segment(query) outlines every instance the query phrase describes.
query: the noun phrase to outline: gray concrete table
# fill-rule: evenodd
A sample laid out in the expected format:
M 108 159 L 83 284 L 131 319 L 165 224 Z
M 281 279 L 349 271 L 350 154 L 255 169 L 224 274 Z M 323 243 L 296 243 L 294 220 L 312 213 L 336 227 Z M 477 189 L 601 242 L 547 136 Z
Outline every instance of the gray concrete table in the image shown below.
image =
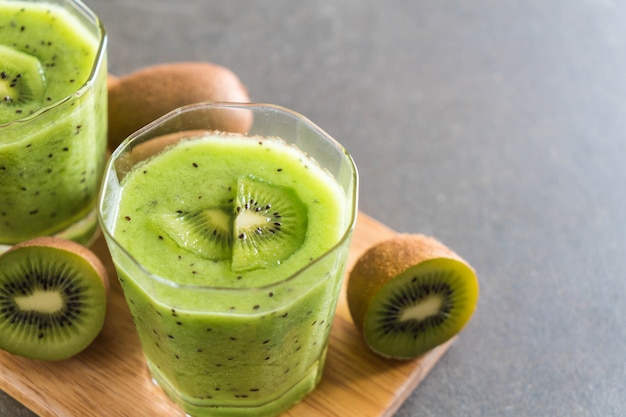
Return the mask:
M 399 231 L 433 234 L 475 265 L 481 280 L 481 297 L 476 315 L 459 339 L 397 412 L 397 416 L 557 417 L 626 415 L 626 127 L 626 3 L 612 0 L 558 0 L 388 1 L 324 0 L 304 2 L 285 0 L 240 1 L 88 0 L 109 29 L 110 72 L 120 75 L 154 63 L 188 60 L 212 61 L 233 69 L 247 85 L 254 101 L 278 103 L 303 113 L 344 144 L 353 155 L 361 172 L 360 210 Z M 31 414 L 5 395 L 0 397 L 0 414 L 13 417 Z

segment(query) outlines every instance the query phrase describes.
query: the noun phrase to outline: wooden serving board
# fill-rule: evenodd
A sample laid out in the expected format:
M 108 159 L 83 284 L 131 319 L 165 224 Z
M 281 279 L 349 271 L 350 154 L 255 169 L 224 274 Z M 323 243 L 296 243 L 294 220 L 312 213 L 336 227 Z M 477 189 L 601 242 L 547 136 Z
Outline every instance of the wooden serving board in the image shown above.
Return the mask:
M 0 388 L 39 415 L 45 417 L 70 417 L 87 416 L 110 417 L 142 416 L 159 417 L 183 417 L 184 415 L 149 378 L 135 331 L 104 241 L 101 236 L 92 248 L 103 260 L 110 274 L 112 283 L 107 318 L 102 332 L 90 347 L 73 358 L 59 362 L 39 362 L 0 352 Z M 424 378 L 449 346 L 449 342 L 412 361 L 395 361 L 383 359 L 369 351 L 352 323 L 344 293 L 342 292 L 331 334 L 329 349 L 323 379 L 315 391 L 284 414 L 283 417 L 391 417 L 405 399 Z M 394 235 L 394 231 L 360 212 L 348 260 L 348 272 L 361 254 L 371 245 Z

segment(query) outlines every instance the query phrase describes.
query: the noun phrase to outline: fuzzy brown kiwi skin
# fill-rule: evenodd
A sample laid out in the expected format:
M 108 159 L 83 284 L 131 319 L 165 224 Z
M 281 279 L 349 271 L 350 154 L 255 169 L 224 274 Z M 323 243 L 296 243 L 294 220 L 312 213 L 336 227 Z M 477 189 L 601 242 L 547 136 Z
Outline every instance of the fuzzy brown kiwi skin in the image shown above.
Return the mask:
M 105 291 L 108 297 L 110 289 L 109 277 L 106 268 L 98 257 L 91 250 L 84 246 L 73 241 L 51 236 L 47 236 L 43 237 L 38 237 L 17 244 L 11 247 L 6 253 L 25 247 L 51 247 L 66 251 L 72 252 L 84 258 L 96 270 L 104 285 Z
M 109 121 L 108 132 L 109 149 L 114 149 L 128 136 L 133 132 L 173 110 L 186 105 L 209 101 L 217 102 L 248 103 L 250 99 L 247 89 L 235 73 L 226 67 L 206 62 L 179 62 L 149 66 L 118 78 L 115 82 L 109 83 L 108 98 Z M 206 126 L 212 129 L 241 133 L 248 132 L 252 122 L 252 115 L 248 112 L 232 112 L 221 118 L 212 126 Z
M 474 271 L 472 267 L 462 258 L 438 240 L 434 238 L 420 234 L 400 234 L 374 245 L 370 248 L 359 258 L 350 272 L 347 285 L 347 300 L 352 319 L 359 332 L 363 332 L 364 320 L 368 308 L 372 299 L 380 290 L 388 282 L 410 267 L 427 260 L 438 258 L 448 258 L 460 261 Z
M 119 82 L 119 78 L 114 75 L 109 73 L 108 75 L 107 73 L 107 88 L 110 89 L 118 82 Z

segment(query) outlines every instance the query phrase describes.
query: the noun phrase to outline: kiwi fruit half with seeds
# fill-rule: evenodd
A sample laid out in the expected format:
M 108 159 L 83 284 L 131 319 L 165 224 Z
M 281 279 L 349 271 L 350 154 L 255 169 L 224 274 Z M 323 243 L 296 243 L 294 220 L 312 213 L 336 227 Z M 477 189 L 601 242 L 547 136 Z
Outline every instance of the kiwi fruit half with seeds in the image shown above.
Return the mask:
M 40 237 L 18 244 L 0 256 L 0 348 L 14 354 L 34 359 L 52 361 L 67 359 L 84 350 L 99 334 L 103 326 L 106 313 L 106 304 L 109 282 L 106 270 L 95 254 L 85 247 L 72 241 L 54 237 Z
M 308 219 L 308 209 L 292 188 L 274 185 L 249 177 L 240 177 L 238 183 L 235 209 L 233 254 L 231 267 L 233 271 L 241 271 L 263 267 L 275 266 L 280 263 L 302 246 L 306 234 Z
M 228 188 L 230 194 L 226 205 L 212 207 L 204 207 L 191 211 L 180 210 L 175 213 L 166 213 L 154 218 L 155 224 L 181 248 L 213 260 L 231 260 L 231 271 L 242 272 L 279 265 L 301 247 L 305 239 L 308 223 L 308 210 L 293 188 L 269 183 L 250 176 L 243 176 L 238 178 L 235 185 Z
M 347 287 L 347 299 L 350 312 L 355 324 L 372 350 L 385 357 L 397 359 L 411 359 L 419 356 L 457 335 L 472 316 L 478 301 L 479 285 L 474 269 L 464 260 L 436 239 L 418 234 L 401 234 L 371 247 L 360 257 L 350 272 Z
M 39 60 L 35 57 L 4 45 L 0 45 L 0 124 L 21 118 L 38 109 L 42 106 L 45 83 L 44 73 Z

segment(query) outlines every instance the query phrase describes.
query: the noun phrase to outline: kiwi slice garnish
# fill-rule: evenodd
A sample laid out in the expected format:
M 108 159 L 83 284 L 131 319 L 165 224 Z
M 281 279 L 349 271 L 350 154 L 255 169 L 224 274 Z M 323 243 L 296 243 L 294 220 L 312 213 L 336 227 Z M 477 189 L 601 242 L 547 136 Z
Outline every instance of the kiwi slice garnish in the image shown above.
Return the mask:
M 349 276 L 347 291 L 348 306 L 355 324 L 362 333 L 367 344 L 373 351 L 388 358 L 409 359 L 419 356 L 457 335 L 473 315 L 478 299 L 479 289 L 477 277 L 472 267 L 460 257 L 436 239 L 419 234 L 402 234 L 377 244 L 366 251 L 357 261 Z
M 154 219 L 158 225 L 177 246 L 208 259 L 219 260 L 230 260 L 232 271 L 239 272 L 278 265 L 301 247 L 305 239 L 308 222 L 308 212 L 307 207 L 292 188 L 273 184 L 250 177 L 245 176 L 237 179 L 235 196 L 229 200 L 226 206 L 201 208 L 191 211 L 179 211 L 175 213 L 167 213 Z
M 180 247 L 201 255 L 206 258 L 218 260 L 230 258 L 232 253 L 232 214 L 230 209 L 226 207 L 199 209 L 191 212 L 179 212 L 175 214 L 167 214 L 160 219 L 160 223 L 168 235 Z
M 106 270 L 95 254 L 85 247 L 72 241 L 54 237 L 41 237 L 18 244 L 0 256 L 0 342 L 0 348 L 14 354 L 30 358 L 49 361 L 66 359 L 75 355 L 85 349 L 101 331 L 105 319 L 108 282 Z
M 235 211 L 233 255 L 232 256 L 232 271 L 241 271 L 278 265 L 304 244 L 308 221 L 308 209 L 292 188 L 274 185 L 253 178 L 241 177 L 238 183 Z
M 5 112 L 0 113 L 5 115 L 0 119 L 0 122 L 6 122 L 20 118 L 29 114 L 41 107 L 45 88 L 45 81 L 43 69 L 38 59 L 33 56 L 4 45 L 0 45 L 0 106 L 11 108 L 11 112 Z

